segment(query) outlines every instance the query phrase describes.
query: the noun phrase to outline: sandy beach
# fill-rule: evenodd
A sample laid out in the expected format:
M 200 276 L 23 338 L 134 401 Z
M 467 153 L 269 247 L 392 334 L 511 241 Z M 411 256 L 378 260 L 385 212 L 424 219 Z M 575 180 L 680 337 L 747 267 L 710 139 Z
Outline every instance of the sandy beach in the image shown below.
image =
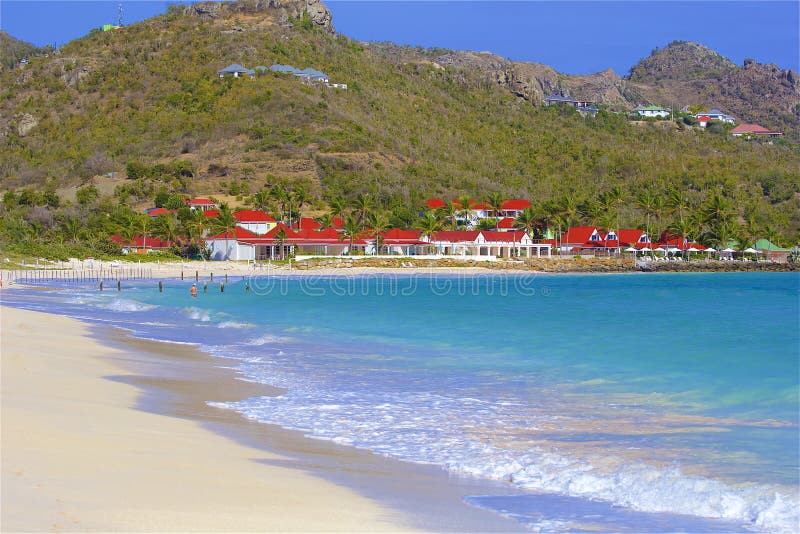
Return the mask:
M 135 376 L 122 363 L 137 357 L 135 352 L 116 347 L 110 348 L 94 340 L 83 323 L 64 317 L 2 307 L 2 516 L 2 531 L 390 531 L 407 530 L 397 514 L 366 497 L 303 471 L 282 466 L 284 457 L 225 438 L 191 419 L 167 416 L 137 409 L 138 388 L 129 383 Z

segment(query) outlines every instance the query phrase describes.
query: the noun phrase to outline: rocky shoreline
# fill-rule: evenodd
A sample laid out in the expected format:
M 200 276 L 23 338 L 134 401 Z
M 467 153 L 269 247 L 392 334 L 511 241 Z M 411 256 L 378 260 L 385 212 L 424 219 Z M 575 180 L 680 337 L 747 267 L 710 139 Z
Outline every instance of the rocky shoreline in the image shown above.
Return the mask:
M 293 263 L 293 270 L 307 271 L 311 270 L 361 268 L 407 269 L 411 272 L 416 269 L 446 269 L 475 268 L 502 271 L 527 271 L 554 273 L 611 273 L 646 272 L 800 272 L 800 264 L 770 262 L 701 260 L 686 262 L 635 262 L 629 258 L 589 258 L 577 257 L 496 261 L 481 261 L 444 258 L 437 259 L 389 258 L 338 258 L 318 258 L 303 260 Z

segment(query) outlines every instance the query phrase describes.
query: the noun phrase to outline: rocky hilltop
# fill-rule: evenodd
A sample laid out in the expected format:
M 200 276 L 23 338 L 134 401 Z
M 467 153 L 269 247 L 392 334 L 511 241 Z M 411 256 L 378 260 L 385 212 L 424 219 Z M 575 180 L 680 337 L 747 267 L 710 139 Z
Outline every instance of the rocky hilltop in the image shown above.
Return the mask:
M 235 13 L 248 14 L 257 14 L 262 13 L 277 20 L 281 24 L 288 26 L 292 21 L 300 18 L 307 14 L 310 20 L 316 25 L 325 29 L 330 32 L 334 32 L 331 13 L 321 0 L 240 0 L 234 3 L 208 2 L 202 2 L 186 7 L 184 12 L 201 17 L 214 19 L 228 16 Z
M 703 45 L 689 42 L 674 42 L 638 62 L 625 77 L 621 77 L 610 69 L 590 75 L 571 75 L 560 73 L 547 65 L 525 62 L 515 62 L 488 52 L 448 51 L 427 57 L 433 64 L 461 71 L 465 79 L 476 74 L 485 81 L 505 88 L 515 95 L 536 105 L 543 103 L 544 96 L 552 94 L 590 100 L 606 106 L 613 111 L 629 111 L 640 105 L 661 105 L 669 107 L 699 106 L 707 109 L 719 108 L 734 116 L 741 122 L 755 122 L 785 132 L 789 139 L 800 140 L 800 88 L 797 72 L 747 59 L 741 67 Z M 372 48 L 401 63 L 418 62 L 423 58 L 399 52 L 398 47 L 384 44 L 371 44 Z

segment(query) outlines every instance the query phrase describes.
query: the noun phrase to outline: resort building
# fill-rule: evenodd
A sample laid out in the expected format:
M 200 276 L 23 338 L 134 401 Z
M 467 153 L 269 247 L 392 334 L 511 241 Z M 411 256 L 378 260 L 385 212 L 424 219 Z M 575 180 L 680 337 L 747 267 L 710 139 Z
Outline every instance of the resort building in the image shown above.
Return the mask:
M 434 254 L 461 256 L 490 256 L 506 258 L 515 257 L 541 257 L 543 252 L 550 258 L 550 245 L 543 243 L 534 243 L 530 236 L 522 231 L 501 232 L 497 231 L 439 231 L 420 239 L 430 245 Z
M 233 213 L 237 226 L 254 233 L 262 235 L 267 233 L 277 225 L 277 221 L 267 213 L 260 210 L 240 210 Z

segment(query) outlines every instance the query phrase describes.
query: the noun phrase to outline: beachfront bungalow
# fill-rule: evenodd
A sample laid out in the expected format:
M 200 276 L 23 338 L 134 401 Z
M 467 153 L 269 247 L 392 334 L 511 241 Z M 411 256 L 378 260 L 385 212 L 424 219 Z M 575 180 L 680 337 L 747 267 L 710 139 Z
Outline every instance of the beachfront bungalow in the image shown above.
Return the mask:
M 246 75 L 255 78 L 255 71 L 251 69 L 248 69 L 238 64 L 232 64 L 218 71 L 219 78 L 223 78 L 229 75 L 235 78 L 243 77 Z
M 422 232 L 418 230 L 404 230 L 395 228 L 385 231 L 382 235 L 381 239 L 382 245 L 378 253 L 384 253 L 392 255 L 402 255 L 406 256 L 422 254 L 424 253 L 429 244 L 422 240 Z
M 763 238 L 756 241 L 753 248 L 758 251 L 764 257 L 769 260 L 776 261 L 785 261 L 788 257 L 788 255 L 792 249 L 782 248 L 767 239 Z
M 781 132 L 772 131 L 757 124 L 742 124 L 737 126 L 730 131 L 730 134 L 735 137 L 743 137 L 747 139 L 754 138 L 775 138 L 780 137 L 784 134 Z
M 594 243 L 598 243 L 604 240 L 604 236 L 596 226 L 579 226 L 570 228 L 562 235 L 561 242 L 561 251 L 570 251 L 574 249 L 579 249 L 587 245 L 591 245 Z
M 233 230 L 223 232 L 205 239 L 206 245 L 209 251 L 209 257 L 213 260 L 251 260 L 255 259 L 254 249 L 252 244 L 246 243 L 248 239 L 258 238 L 258 235 L 242 227 L 236 226 Z
M 237 226 L 259 235 L 267 234 L 273 228 L 277 225 L 277 221 L 264 211 L 258 210 L 240 210 L 233 213 Z
M 633 110 L 642 117 L 651 118 L 666 118 L 670 116 L 671 112 L 670 108 L 665 108 L 658 106 L 639 106 Z
M 466 256 L 523 257 L 532 257 L 535 251 L 536 257 L 541 257 L 543 252 L 550 257 L 550 244 L 534 243 L 530 236 L 522 231 L 511 231 L 507 232 L 467 230 L 468 231 L 443 231 L 435 232 L 428 236 L 421 237 L 421 241 L 427 242 L 434 253 L 444 255 Z

